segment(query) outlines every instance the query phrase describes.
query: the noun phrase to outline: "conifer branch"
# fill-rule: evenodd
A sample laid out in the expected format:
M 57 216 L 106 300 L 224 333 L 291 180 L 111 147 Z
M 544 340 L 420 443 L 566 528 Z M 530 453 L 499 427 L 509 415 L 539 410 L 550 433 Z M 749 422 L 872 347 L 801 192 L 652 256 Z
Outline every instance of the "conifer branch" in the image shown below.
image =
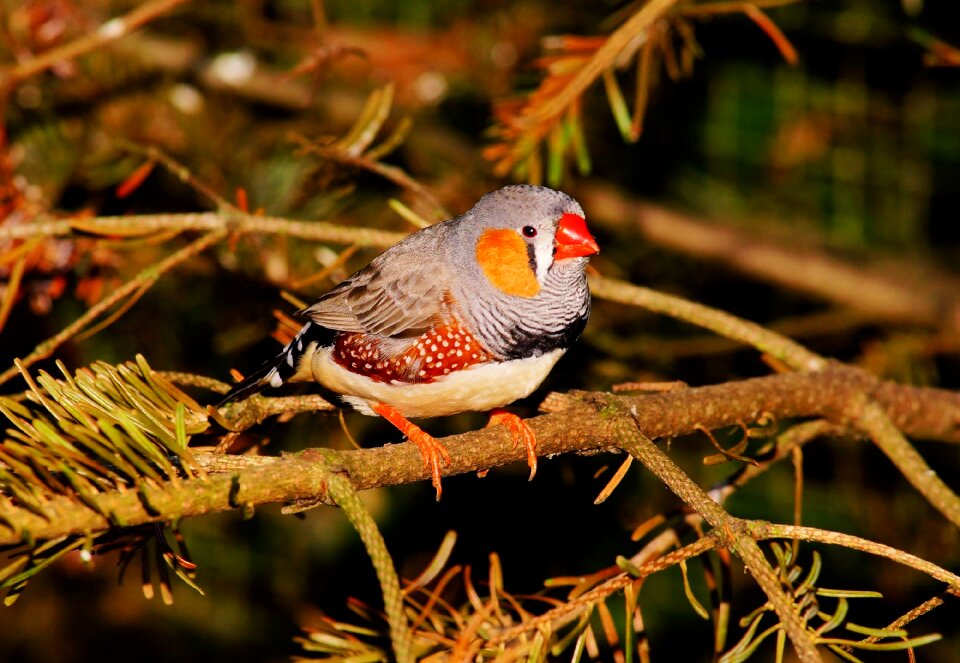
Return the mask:
M 670 392 L 629 396 L 578 392 L 550 397 L 546 404 L 556 412 L 528 420 L 537 437 L 540 455 L 619 448 L 618 441 L 603 410 L 607 397 L 635 411 L 644 432 L 653 439 L 679 436 L 696 431 L 750 422 L 763 415 L 778 418 L 824 417 L 842 422 L 845 404 L 868 388 L 896 426 L 910 436 L 960 443 L 960 394 L 937 389 L 908 387 L 880 381 L 854 368 L 835 366 L 819 373 L 793 373 Z M 90 506 L 66 495 L 49 496 L 30 510 L 20 508 L 8 497 L 0 499 L 0 545 L 110 529 L 114 523 L 141 524 L 271 503 L 330 501 L 324 486 L 325 464 L 345 473 L 359 490 L 429 479 L 416 445 L 408 443 L 348 451 L 310 450 L 278 458 L 226 456 L 193 452 L 194 463 L 208 473 L 229 465 L 229 474 L 210 474 L 206 479 L 145 486 L 139 491 L 130 488 L 90 495 Z M 513 448 L 510 433 L 495 427 L 443 438 L 453 462 L 442 469 L 445 476 L 471 473 L 525 460 L 525 450 Z

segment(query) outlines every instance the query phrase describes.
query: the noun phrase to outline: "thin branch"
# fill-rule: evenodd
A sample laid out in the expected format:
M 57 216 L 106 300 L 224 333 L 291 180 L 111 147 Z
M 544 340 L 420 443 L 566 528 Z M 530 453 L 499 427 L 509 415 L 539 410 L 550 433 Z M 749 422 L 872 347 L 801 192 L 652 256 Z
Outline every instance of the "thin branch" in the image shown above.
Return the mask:
M 640 307 L 701 326 L 728 338 L 738 340 L 771 355 L 796 369 L 815 371 L 824 369 L 829 362 L 795 342 L 759 325 L 715 309 L 677 297 L 625 282 L 600 276 L 591 276 L 590 281 L 592 293 L 600 298 L 619 303 Z
M 761 237 L 740 230 L 625 197 L 613 188 L 590 186 L 577 193 L 590 213 L 617 227 L 639 230 L 648 241 L 706 260 L 717 262 L 748 276 L 833 302 L 880 320 L 960 329 L 960 283 L 956 278 L 904 258 L 892 264 L 886 260 L 876 266 L 851 264 L 819 249 Z M 207 229 L 221 227 L 228 222 L 213 212 L 194 214 L 173 214 L 77 219 L 73 226 L 70 219 L 57 220 L 39 219 L 35 222 L 0 227 L 0 239 L 15 239 L 39 236 L 68 236 L 82 233 L 88 222 L 92 228 L 102 227 L 103 234 L 114 232 Z M 278 234 L 312 240 L 350 244 L 355 237 L 362 246 L 388 247 L 405 235 L 315 221 L 299 221 L 234 213 L 229 220 L 241 233 Z
M 551 99 L 535 110 L 535 118 L 542 122 L 558 117 L 606 70 L 613 66 L 622 51 L 645 32 L 671 8 L 679 0 L 651 0 L 611 35 L 565 87 Z
M 737 490 L 751 480 L 764 473 L 782 459 L 789 456 L 795 451 L 817 438 L 829 436 L 839 436 L 848 432 L 847 428 L 834 424 L 822 419 L 798 423 L 776 437 L 776 448 L 772 456 L 755 465 L 745 465 L 735 478 L 712 493 L 719 503 L 723 504 L 725 500 Z
M 398 576 L 384 540 L 374 521 L 348 479 L 338 474 L 330 473 L 327 484 L 327 488 L 331 497 L 337 505 L 341 507 L 360 536 L 374 566 L 382 591 L 396 663 L 413 663 L 414 659 L 412 648 L 412 633 L 404 612 L 403 597 Z
M 93 51 L 135 31 L 152 21 L 170 12 L 180 5 L 184 4 L 189 0 L 155 0 L 140 6 L 123 16 L 112 19 L 103 24 L 96 30 L 64 45 L 46 52 L 36 57 L 0 71 L 0 89 L 9 90 L 21 82 L 62 62 L 69 61 Z
M 940 327 L 960 331 L 960 281 L 955 276 L 908 258 L 875 260 L 873 264 L 855 264 L 832 255 L 822 247 L 797 242 L 771 232 L 768 236 L 758 235 L 756 230 L 720 223 L 633 199 L 612 187 L 597 185 L 583 188 L 577 195 L 585 208 L 608 225 L 623 231 L 640 232 L 646 241 L 704 260 L 713 262 L 752 278 L 838 304 L 878 320 Z
M 310 240 L 383 247 L 391 246 L 403 238 L 405 234 L 332 224 L 320 221 L 300 221 L 238 213 L 225 214 L 209 213 L 153 215 L 49 221 L 0 228 L 0 240 L 38 236 L 65 236 L 77 233 L 122 234 L 157 232 L 164 230 L 215 229 L 228 228 L 242 233 L 286 235 Z M 791 340 L 757 325 L 701 305 L 612 279 L 594 276 L 591 280 L 593 294 L 600 298 L 642 307 L 686 320 L 769 353 L 796 368 L 808 370 L 820 370 L 825 360 Z
M 886 558 L 914 569 L 948 585 L 951 591 L 960 596 L 960 576 L 921 558 L 890 546 L 847 534 L 810 527 L 772 523 L 754 520 L 749 526 L 750 534 L 758 540 L 777 539 L 798 539 L 836 545 Z
M 863 394 L 850 407 L 851 422 L 855 427 L 869 435 L 874 442 L 890 459 L 908 481 L 935 507 L 955 525 L 960 527 L 960 497 L 936 473 L 897 428 L 879 405 Z
M 362 154 L 352 154 L 348 151 L 336 146 L 327 146 L 319 145 L 302 136 L 292 135 L 293 140 L 304 150 L 334 162 L 370 171 L 397 185 L 415 194 L 431 207 L 435 215 L 442 219 L 450 218 L 450 214 L 430 190 L 408 174 L 401 168 L 386 164 Z
M 173 175 L 206 198 L 218 209 L 226 211 L 239 211 L 237 207 L 224 198 L 211 187 L 197 177 L 185 166 L 154 145 L 141 145 L 125 139 L 114 139 L 114 143 L 122 150 L 135 154 L 140 155 L 153 162 L 159 162 Z
M 742 342 L 709 333 L 671 337 L 650 333 L 632 334 L 629 338 L 602 332 L 594 332 L 586 339 L 589 344 L 611 358 L 620 359 L 648 358 L 655 362 L 664 357 L 671 357 L 675 361 L 689 357 L 706 357 L 729 354 L 743 348 Z M 780 318 L 765 325 L 767 329 L 796 341 L 823 338 L 853 333 L 858 330 L 876 323 L 876 317 L 864 312 L 847 309 L 831 308 L 810 313 Z
M 225 417 L 213 407 L 208 408 L 212 417 L 228 430 L 238 432 L 246 429 L 272 416 L 281 415 L 291 415 L 299 413 L 326 412 L 337 410 L 337 407 L 321 396 L 308 394 L 300 396 L 272 397 L 256 396 L 240 402 L 229 404 L 229 419 Z
M 304 221 L 242 213 L 237 211 L 228 214 L 213 211 L 195 213 L 117 216 L 52 220 L 44 220 L 7 227 L 0 227 L 0 239 L 20 239 L 38 236 L 59 237 L 99 235 L 112 236 L 132 236 L 164 231 L 227 230 L 245 234 L 272 234 L 294 237 L 307 240 L 381 247 L 389 247 L 404 238 L 407 234 L 317 221 Z
M 55 350 L 88 327 L 100 316 L 129 297 L 134 296 L 139 290 L 150 287 L 164 274 L 178 266 L 195 255 L 205 250 L 225 237 L 225 231 L 217 230 L 202 236 L 159 262 L 144 269 L 98 303 L 91 307 L 72 323 L 53 336 L 37 345 L 31 353 L 21 360 L 24 369 L 51 355 Z M 15 365 L 0 374 L 0 385 L 19 374 L 19 370 Z
M 609 407 L 621 414 L 614 425 L 620 446 L 642 463 L 686 503 L 712 526 L 722 545 L 739 557 L 764 592 L 777 615 L 800 660 L 808 662 L 821 660 L 815 645 L 793 601 L 784 591 L 777 576 L 754 539 L 749 536 L 747 521 L 731 516 L 694 482 L 660 449 L 642 431 L 637 420 L 631 420 L 622 404 L 608 399 Z
M 484 642 L 489 646 L 494 646 L 529 632 L 542 625 L 567 616 L 613 594 L 638 578 L 646 577 L 716 548 L 720 545 L 719 537 L 713 534 L 708 535 L 672 552 L 661 551 L 654 559 L 636 564 L 636 571 L 631 574 L 620 574 L 603 582 L 582 595 L 525 622 L 496 633 Z M 918 557 L 889 546 L 851 535 L 816 528 L 777 524 L 753 520 L 747 526 L 749 535 L 757 541 L 775 539 L 798 539 L 836 545 L 883 557 L 914 569 L 948 585 L 948 592 L 960 596 L 960 576 Z M 917 617 L 942 604 L 943 598 L 934 597 L 895 622 L 887 628 L 901 628 Z M 669 546 L 675 545 L 675 539 L 671 539 Z
M 155 371 L 161 376 L 177 384 L 187 386 L 196 387 L 209 390 L 216 393 L 225 394 L 230 390 L 231 385 L 209 377 L 182 372 L 170 371 Z
M 509 628 L 496 632 L 484 641 L 485 646 L 495 646 L 535 630 L 539 627 L 569 615 L 573 612 L 590 606 L 595 603 L 622 589 L 639 578 L 650 576 L 717 547 L 718 541 L 715 537 L 707 536 L 679 549 L 664 554 L 637 566 L 633 574 L 620 574 L 600 584 L 596 587 L 571 600 L 544 613 Z
M 207 233 L 159 262 L 145 268 L 54 336 L 38 344 L 31 353 L 22 360 L 23 366 L 27 368 L 52 354 L 56 349 L 88 328 L 97 318 L 130 298 L 140 296 L 164 274 L 228 236 L 229 231 L 285 234 L 296 234 L 305 238 L 347 242 L 362 245 L 373 243 L 390 245 L 402 238 L 402 234 L 364 229 L 356 229 L 317 222 L 310 223 L 268 218 L 245 214 L 230 210 L 229 213 L 213 213 L 132 217 L 112 217 L 68 220 L 50 223 L 26 224 L 18 227 L 33 229 L 20 237 L 72 234 L 77 231 L 109 235 L 113 232 L 122 236 L 128 236 L 163 230 L 182 230 L 201 227 L 208 229 Z M 19 374 L 17 367 L 11 367 L 0 374 L 0 385 Z M 11 233 L 9 237 L 16 237 L 18 233 Z
M 944 604 L 943 595 L 932 597 L 895 620 L 883 629 L 886 630 L 897 630 L 902 629 L 916 619 Z M 880 641 L 881 637 L 875 635 L 864 639 L 861 643 L 874 643 Z M 957 592 L 952 592 L 955 596 Z

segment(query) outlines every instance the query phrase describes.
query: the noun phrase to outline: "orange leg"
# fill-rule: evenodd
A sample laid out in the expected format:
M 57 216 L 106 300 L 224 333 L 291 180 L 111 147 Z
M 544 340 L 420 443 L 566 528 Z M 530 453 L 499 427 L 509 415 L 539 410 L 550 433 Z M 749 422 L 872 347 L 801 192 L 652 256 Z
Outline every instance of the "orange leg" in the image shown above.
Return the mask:
M 532 430 L 525 421 L 513 413 L 498 408 L 491 411 L 487 427 L 502 424 L 511 430 L 514 438 L 514 449 L 522 440 L 527 452 L 527 459 L 530 470 L 529 480 L 533 479 L 537 471 L 536 439 Z
M 446 465 L 450 465 L 451 459 L 446 449 L 440 442 L 404 417 L 401 413 L 391 406 L 383 403 L 377 403 L 372 406 L 373 411 L 383 417 L 403 433 L 409 440 L 417 445 L 422 455 L 426 468 L 431 471 L 432 483 L 436 490 L 436 499 L 440 499 L 442 491 L 440 479 L 440 463 L 441 457 Z

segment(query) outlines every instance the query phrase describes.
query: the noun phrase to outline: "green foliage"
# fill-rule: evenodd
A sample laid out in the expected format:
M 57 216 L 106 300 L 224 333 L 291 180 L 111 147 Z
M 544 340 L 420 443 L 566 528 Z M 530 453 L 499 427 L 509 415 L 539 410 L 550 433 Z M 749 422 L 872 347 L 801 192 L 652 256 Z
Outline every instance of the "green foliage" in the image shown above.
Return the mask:
M 795 602 L 808 630 L 818 643 L 824 644 L 841 658 L 859 663 L 860 659 L 850 652 L 854 649 L 869 651 L 893 651 L 911 649 L 935 642 L 943 637 L 938 634 L 930 634 L 909 639 L 905 630 L 862 627 L 848 621 L 851 599 L 882 598 L 882 594 L 873 591 L 828 589 L 816 586 L 823 568 L 821 555 L 814 549 L 808 569 L 799 565 L 794 557 L 798 546 L 788 546 L 772 543 L 770 547 L 776 559 L 780 583 Z M 765 604 L 740 619 L 739 626 L 746 629 L 741 639 L 719 659 L 723 663 L 739 663 L 752 657 L 768 637 L 775 636 L 777 641 L 777 662 L 784 660 L 785 636 L 779 622 L 760 630 L 760 625 L 766 617 L 772 615 L 771 605 Z M 841 628 L 851 632 L 872 636 L 879 640 L 893 640 L 881 643 L 838 637 L 826 637 L 826 634 Z M 821 604 L 823 598 L 837 599 L 833 613 L 825 611 Z
M 41 371 L 35 381 L 25 370 L 23 374 L 31 388 L 20 398 L 0 396 L 0 411 L 13 427 L 8 428 L 0 456 L 6 466 L 0 469 L 0 489 L 19 505 L 42 512 L 43 501 L 58 495 L 78 500 L 95 508 L 94 494 L 114 489 L 135 487 L 142 482 L 155 485 L 197 475 L 188 446 L 189 436 L 207 429 L 205 410 L 191 398 L 152 370 L 141 355 L 137 360 L 116 367 L 100 362 L 71 376 L 61 363 L 62 379 Z
M 61 379 L 41 371 L 35 380 L 25 369 L 22 373 L 31 388 L 18 397 L 0 397 L 0 411 L 9 422 L 0 450 L 0 525 L 18 531 L 11 519 L 3 516 L 24 508 L 45 519 L 55 517 L 57 499 L 80 503 L 100 514 L 119 529 L 96 537 L 82 534 L 35 542 L 29 530 L 18 530 L 24 544 L 6 548 L 12 561 L 0 572 L 0 589 L 7 589 L 7 604 L 12 603 L 35 573 L 67 553 L 80 550 L 87 559 L 93 553 L 122 548 L 122 569 L 139 553 L 148 558 L 147 544 L 154 541 L 161 588 L 168 588 L 168 576 L 162 562 L 192 586 L 189 560 L 166 544 L 162 531 L 151 526 L 130 529 L 96 499 L 101 495 L 122 489 L 138 491 L 145 509 L 152 510 L 142 488 L 196 478 L 198 471 L 188 447 L 190 437 L 208 428 L 205 410 L 190 397 L 150 368 L 145 359 L 138 355 L 137 360 L 116 367 L 101 362 L 71 375 L 60 362 Z M 144 565 L 144 586 L 149 586 L 149 566 Z M 176 526 L 172 532 L 183 547 Z
M 7 366 L 19 355 L 27 391 L 0 397 L 6 428 L 0 448 L 0 532 L 21 541 L 0 550 L 0 589 L 9 605 L 39 573 L 42 582 L 108 555 L 119 558 L 121 576 L 140 575 L 144 593 L 171 602 L 173 575 L 196 589 L 195 569 L 177 522 L 131 526 L 109 509 L 110 496 L 136 495 L 142 510 L 159 520 L 151 493 L 205 481 L 202 462 L 269 462 L 255 456 L 320 445 L 348 446 L 336 420 L 316 417 L 317 401 L 264 399 L 213 414 L 138 357 L 137 362 L 70 367 L 151 347 L 150 361 L 223 379 L 231 364 L 248 371 L 271 346 L 264 338 L 281 298 L 309 300 L 369 260 L 385 228 L 407 230 L 464 209 L 507 177 L 565 187 L 582 200 L 604 248 L 595 265 L 603 275 L 647 283 L 734 311 L 763 325 L 786 325 L 819 351 L 908 383 L 956 382 L 956 328 L 941 320 L 873 318 L 840 301 L 731 275 L 751 257 L 749 241 L 711 242 L 672 223 L 660 237 L 646 229 L 641 196 L 736 219 L 744 234 L 805 230 L 869 259 L 873 248 L 923 250 L 947 266 L 954 256 L 960 98 L 947 82 L 960 57 L 939 33 L 954 23 L 934 2 L 815 3 L 774 0 L 680 2 L 649 23 L 635 19 L 651 2 L 604 5 L 573 3 L 281 2 L 175 3 L 123 39 L 66 57 L 4 89 L 4 127 L 0 149 L 0 345 Z M 783 627 L 769 605 L 730 615 L 744 583 L 707 531 L 647 474 L 625 461 L 587 513 L 606 460 L 581 458 L 551 461 L 525 493 L 510 474 L 456 484 L 428 515 L 414 488 L 366 492 L 400 569 L 419 566 L 431 529 L 455 527 L 472 541 L 464 565 L 448 566 L 452 537 L 421 577 L 405 584 L 404 607 L 418 656 L 461 654 L 479 659 L 649 661 L 685 658 L 696 646 L 690 633 L 713 628 L 712 657 L 732 661 L 787 650 Z M 309 624 L 299 641 L 304 660 L 384 661 L 392 658 L 388 621 L 379 612 L 366 558 L 331 535 L 329 513 L 281 524 L 254 518 L 206 518 L 206 561 L 248 602 L 228 606 L 244 627 L 221 639 L 193 623 L 168 636 L 179 611 L 140 621 L 144 655 L 263 659 L 250 645 L 265 632 L 260 615 L 277 617 L 268 655 L 287 649 L 294 623 Z M 886 458 L 839 437 L 795 453 L 792 482 L 780 444 L 751 446 L 750 440 L 800 428 L 762 415 L 727 435 L 680 439 L 668 449 L 703 486 L 719 478 L 726 511 L 786 521 L 789 510 L 832 530 L 854 529 L 931 559 L 955 558 L 957 535 L 891 477 Z M 551 376 L 550 390 L 581 389 L 668 379 L 700 384 L 766 372 L 756 356 L 724 338 L 686 338 L 687 330 L 598 297 L 587 335 Z M 802 565 L 794 547 L 771 547 L 781 586 L 822 648 L 852 661 L 861 651 L 911 649 L 941 637 L 857 626 L 906 610 L 920 584 L 817 552 Z M 65 45 L 102 35 L 118 13 L 159 3 L 12 2 L 0 9 L 0 80 Z M 119 631 L 109 616 L 141 609 L 101 593 L 76 599 L 57 586 L 50 609 Z M 17 516 L 55 524 L 62 504 L 108 520 L 110 531 L 39 538 Z M 46 623 L 27 597 L 6 619 L 29 621 L 23 639 L 82 639 L 74 623 Z M 134 289 L 67 335 L 62 327 L 109 296 L 132 273 Z M 955 606 L 946 606 L 915 630 L 938 630 L 956 647 Z M 818 587 L 823 574 L 883 590 L 884 601 L 853 601 L 880 594 Z M 345 425 L 366 445 L 384 434 L 368 419 L 346 417 Z M 472 570 L 492 547 L 515 573 L 508 593 L 497 553 L 482 581 Z M 929 452 L 947 477 L 957 461 L 952 447 Z M 948 280 L 933 305 L 946 318 L 957 289 Z M 288 341 L 298 324 L 277 310 L 276 339 Z M 348 593 L 351 617 L 310 618 L 311 604 L 335 616 Z M 18 651 L 13 625 L 1 634 L 0 658 Z M 229 81 L 219 67 L 232 58 L 253 66 Z M 31 367 L 55 351 L 62 358 L 53 374 Z M 229 504 L 252 515 L 236 479 Z M 429 424 L 449 433 L 465 430 L 460 420 Z M 214 445 L 238 456 L 200 452 L 190 444 Z M 621 540 L 633 528 L 635 548 Z

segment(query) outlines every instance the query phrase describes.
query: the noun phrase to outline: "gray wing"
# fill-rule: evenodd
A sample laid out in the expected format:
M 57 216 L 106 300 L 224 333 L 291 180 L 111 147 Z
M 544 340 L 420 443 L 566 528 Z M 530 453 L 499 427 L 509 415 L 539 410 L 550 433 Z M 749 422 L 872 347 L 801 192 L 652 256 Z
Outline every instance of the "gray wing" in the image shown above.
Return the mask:
M 397 245 L 318 300 L 315 304 L 299 312 L 321 326 L 337 330 L 391 336 L 416 334 L 426 330 L 443 315 L 446 306 L 445 295 L 449 281 L 447 270 L 439 259 L 424 259 L 424 250 L 410 250 L 401 245 Z

